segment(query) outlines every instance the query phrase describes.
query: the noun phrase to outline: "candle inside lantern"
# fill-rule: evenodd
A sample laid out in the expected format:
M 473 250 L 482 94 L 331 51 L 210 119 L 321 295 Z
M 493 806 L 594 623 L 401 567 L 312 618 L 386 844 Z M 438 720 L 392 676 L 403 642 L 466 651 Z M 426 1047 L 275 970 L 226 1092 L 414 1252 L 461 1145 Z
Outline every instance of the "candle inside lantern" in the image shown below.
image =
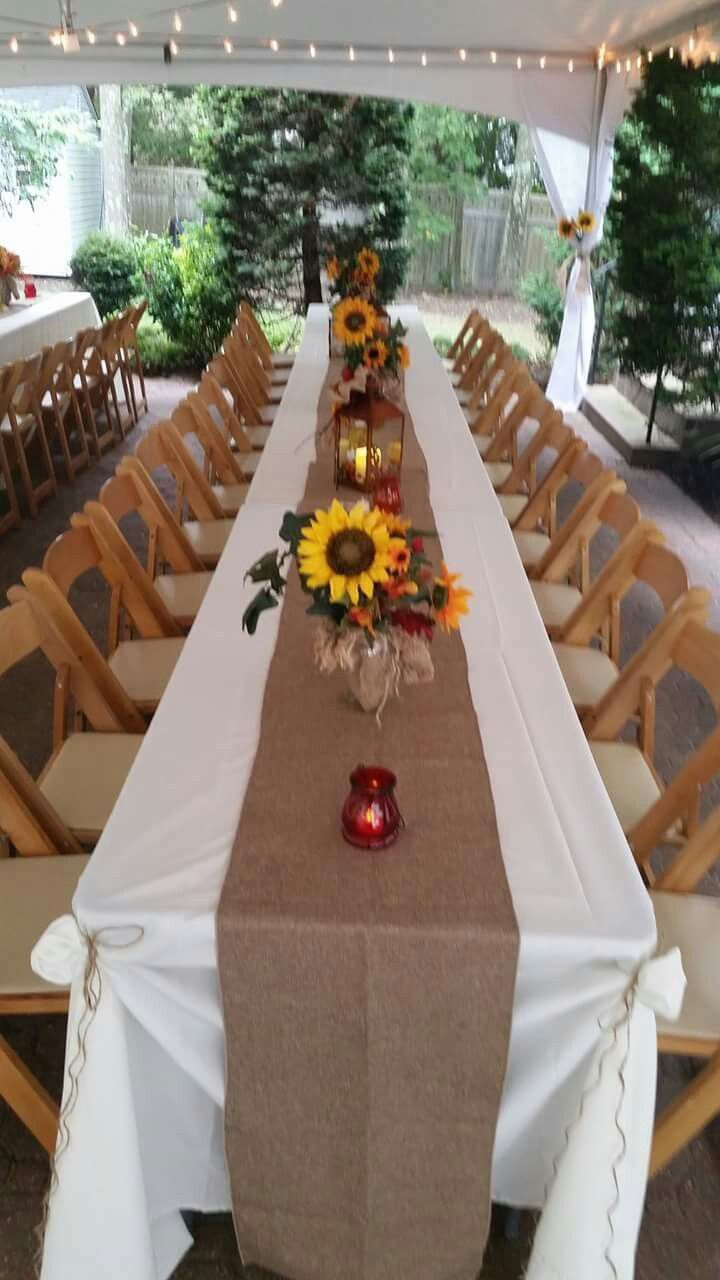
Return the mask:
M 361 446 L 357 448 L 355 455 L 355 475 L 357 483 L 364 483 L 366 478 L 367 470 L 367 447 Z
M 404 824 L 394 794 L 396 778 L 391 771 L 379 766 L 361 766 L 356 768 L 350 776 L 351 790 L 344 804 L 342 815 L 342 830 L 345 839 L 354 846 L 372 850 L 384 848 L 394 842 Z
M 394 440 L 389 443 L 388 452 L 388 459 L 391 465 L 399 466 L 401 462 L 402 452 L 402 443 L 398 440 Z
M 349 437 L 341 436 L 339 442 L 339 459 L 342 464 L 347 461 L 348 454 L 350 447 L 350 442 Z

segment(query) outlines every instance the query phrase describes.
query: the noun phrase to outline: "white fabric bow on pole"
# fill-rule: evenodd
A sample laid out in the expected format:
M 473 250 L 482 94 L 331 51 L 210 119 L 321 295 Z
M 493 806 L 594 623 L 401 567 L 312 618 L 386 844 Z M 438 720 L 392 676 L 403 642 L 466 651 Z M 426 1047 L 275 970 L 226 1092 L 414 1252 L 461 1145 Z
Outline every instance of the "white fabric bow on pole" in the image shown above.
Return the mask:
M 657 1057 L 656 1013 L 671 1021 L 679 1016 L 686 983 L 678 947 L 650 959 L 641 966 L 611 1019 L 590 1065 L 577 1117 L 568 1129 L 566 1149 L 559 1155 L 556 1174 L 537 1230 L 526 1280 L 632 1280 L 637 1240 L 644 1201 L 654 1116 Z M 604 1248 L 599 1250 L 596 1242 L 604 1240 Z

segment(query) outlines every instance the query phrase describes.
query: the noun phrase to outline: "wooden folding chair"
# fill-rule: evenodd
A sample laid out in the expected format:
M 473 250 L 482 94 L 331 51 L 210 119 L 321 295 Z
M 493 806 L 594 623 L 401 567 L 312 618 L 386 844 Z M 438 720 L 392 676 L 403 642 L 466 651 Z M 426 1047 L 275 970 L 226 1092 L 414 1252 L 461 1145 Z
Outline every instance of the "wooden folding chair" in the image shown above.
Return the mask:
M 272 386 L 260 359 L 242 331 L 235 327 L 224 341 L 221 354 L 229 361 L 236 379 L 243 385 L 246 394 L 250 399 L 262 425 L 271 426 L 276 415 L 278 405 L 281 397 Z
M 140 420 L 135 391 L 135 376 L 138 379 L 144 412 L 148 413 L 148 404 L 143 367 L 138 342 L 138 330 L 140 322 L 147 308 L 147 299 L 143 299 L 138 305 L 129 307 L 120 317 L 119 334 L 121 346 L 121 351 L 131 397 L 133 413 L 136 421 Z
M 50 546 L 43 561 L 43 569 L 56 583 L 66 597 L 74 582 L 87 569 L 97 567 L 111 590 L 108 623 L 107 652 L 111 657 L 123 641 L 135 635 L 145 639 L 181 637 L 182 631 L 155 589 L 152 580 L 145 571 L 110 514 L 98 503 L 90 504 L 95 518 L 93 522 L 84 512 L 71 516 L 71 529 L 60 535 Z
M 485 404 L 477 413 L 471 414 L 469 410 L 465 411 L 470 428 L 480 452 L 483 453 L 482 442 L 485 436 L 496 434 L 500 424 L 513 408 L 520 397 L 533 391 L 536 396 L 543 394 L 532 380 L 526 367 L 512 357 L 499 371 L 499 375 Z
M 70 363 L 75 391 L 81 406 L 86 431 L 90 437 L 96 457 L 101 458 L 104 451 L 114 445 L 116 439 L 122 439 L 122 421 L 115 387 L 107 375 L 100 346 L 101 330 L 87 329 L 78 333 L 73 341 Z M 104 413 L 104 427 L 99 424 L 99 416 Z
M 36 975 L 30 965 L 30 951 L 49 924 L 62 915 L 69 914 L 77 883 L 89 860 L 75 841 L 77 852 L 62 856 L 31 858 L 17 857 L 0 859 L 0 1016 L 58 1015 L 67 1013 L 68 991 L 52 986 Z M 59 1112 L 57 1104 L 4 1037 L 0 1034 L 0 1096 L 50 1156 L 55 1150 Z
M 4 489 L 7 502 L 7 511 L 0 516 L 0 536 L 21 523 L 21 515 L 6 443 L 10 430 L 8 407 L 12 392 L 12 371 L 14 366 L 0 367 L 0 490 Z
M 160 423 L 146 432 L 135 451 L 135 457 L 155 483 L 169 475 L 175 488 L 175 504 L 174 513 L 193 549 L 206 568 L 211 568 L 216 565 L 233 528 L 234 519 L 211 513 L 223 510 L 216 502 L 208 479 L 201 472 L 192 456 L 179 446 L 177 441 L 170 443 Z
M 6 414 L 0 426 L 11 466 L 16 462 L 22 480 L 29 511 L 33 517 L 37 516 L 39 503 L 57 492 L 57 481 L 44 425 L 41 402 L 46 388 L 42 380 L 42 356 L 38 354 L 30 359 L 18 362 L 0 371 L 0 401 L 5 407 Z M 32 476 L 28 454 L 33 445 L 42 477 L 35 482 Z
M 557 639 L 553 641 L 553 648 L 573 702 L 582 717 L 586 729 L 590 729 L 621 676 L 620 661 L 620 625 L 622 601 L 636 583 L 642 583 L 653 591 L 668 617 L 688 593 L 689 585 L 685 567 L 678 557 L 664 545 L 662 534 L 649 522 L 640 522 L 636 536 L 631 535 L 591 586 L 567 622 L 557 629 Z M 663 634 L 661 622 L 647 641 L 648 645 Z
M 563 537 L 556 545 L 546 564 L 533 567 L 530 584 L 537 606 L 551 638 L 558 638 L 580 606 L 591 585 L 590 553 L 594 538 L 600 531 L 615 534 L 616 540 L 613 556 L 618 554 L 633 531 L 642 523 L 638 505 L 627 493 L 623 482 L 617 481 L 606 492 L 600 492 L 584 511 L 580 502 L 563 528 Z M 644 522 L 645 527 L 654 533 L 656 527 L 650 522 Z M 613 561 L 610 555 L 604 568 Z
M 165 634 L 164 617 L 152 611 L 144 599 L 126 590 L 126 584 L 118 574 L 111 590 L 109 613 L 108 657 L 104 658 L 84 629 L 69 603 L 70 592 L 82 575 L 94 569 L 107 570 L 102 553 L 89 525 L 85 522 L 72 527 L 57 538 L 46 553 L 43 570 L 29 569 L 23 573 L 23 584 L 69 643 L 73 643 L 89 667 L 97 684 L 102 687 L 107 680 L 106 667 L 144 717 L 151 715 L 157 707 L 176 665 L 184 642 L 180 635 L 180 628 L 170 620 L 170 635 Z M 56 700 L 61 694 L 59 680 L 56 684 Z
M 661 951 L 677 945 L 680 949 L 687 985 L 679 1019 L 672 1023 L 657 1017 L 658 1049 L 660 1054 L 705 1059 L 705 1066 L 657 1118 L 651 1152 L 649 1173 L 651 1177 L 662 1169 L 720 1113 L 720 990 L 717 979 L 720 962 L 720 898 L 692 892 L 717 860 L 720 847 L 720 810 L 716 809 L 688 838 L 681 852 L 655 881 L 651 894 Z M 715 648 L 715 654 L 710 657 L 713 701 L 718 708 L 718 662 L 716 644 L 697 641 L 697 635 L 688 641 L 697 649 L 694 660 L 703 659 Z
M 212 454 L 222 465 L 222 473 L 231 483 L 210 484 L 186 443 L 187 436 L 196 434 L 201 427 L 188 404 L 175 412 L 173 418 L 158 425 L 163 435 L 168 453 L 168 457 L 172 456 L 178 480 L 182 477 L 184 495 L 197 520 L 218 520 L 235 516 L 245 500 L 249 487 L 246 481 L 237 482 L 237 472 L 223 466 L 218 449 Z
M 469 313 L 449 349 L 444 362 L 450 373 L 451 381 L 456 382 L 452 375 L 462 374 L 472 356 L 473 351 L 478 340 L 477 335 L 482 325 L 487 324 L 477 309 L 473 308 Z
M 663 786 L 653 764 L 656 688 L 667 673 L 674 668 L 691 676 L 707 690 L 717 710 L 720 693 L 720 637 L 705 628 L 710 601 L 709 592 L 694 587 L 679 598 L 655 631 L 625 667 L 618 681 L 584 719 L 592 753 L 637 861 L 649 884 L 653 883 L 652 855 L 665 844 L 683 844 L 699 830 L 700 791 L 720 770 L 720 724 L 690 756 L 667 786 Z M 616 740 L 630 722 L 637 725 L 636 742 Z
M 148 537 L 147 564 L 143 586 L 149 586 L 178 626 L 185 630 L 189 629 L 201 605 L 212 578 L 212 573 L 206 570 L 170 509 L 151 480 L 136 458 L 124 458 L 119 465 L 117 474 L 106 482 L 99 493 L 100 502 L 88 502 L 83 510 L 101 547 L 129 572 L 128 551 L 137 567 L 141 568 L 121 533 L 120 522 L 131 513 L 136 513 L 146 525 Z M 172 572 L 158 572 L 168 566 Z
M 293 367 L 295 356 L 289 352 L 272 352 L 266 336 L 253 310 L 247 301 L 241 301 L 237 314 L 237 318 L 244 321 L 254 335 L 255 345 L 268 371 L 272 369 L 276 371 L 288 371 Z
M 209 367 L 202 375 L 195 392 L 204 402 L 209 411 L 217 415 L 232 448 L 243 454 L 262 450 L 267 442 L 270 432 L 270 427 L 252 425 L 241 419 L 231 405 L 232 391 L 226 392 Z
M 137 420 L 135 414 L 123 352 L 120 317 L 108 319 L 101 327 L 97 337 L 97 347 L 100 363 L 98 372 L 105 378 L 114 407 L 121 441 L 127 435 Z M 124 416 L 121 412 L 117 392 L 118 381 L 122 390 L 127 412 Z
M 39 648 L 62 679 L 64 699 L 56 702 L 53 718 L 53 752 L 36 783 L 4 740 L 0 737 L 0 827 L 18 853 L 79 852 L 79 845 L 93 845 L 99 838 L 142 741 L 145 723 L 137 709 L 114 679 L 99 687 L 74 649 L 53 627 L 25 589 L 16 586 L 7 594 L 11 604 L 0 612 L 0 676 Z M 92 729 L 86 733 L 72 732 L 79 713 Z
M 213 482 L 219 480 L 226 485 L 242 485 L 246 488 L 254 475 L 263 451 L 237 447 L 234 451 L 232 445 L 237 443 L 235 434 L 229 440 L 224 431 L 215 420 L 204 398 L 192 390 L 171 415 L 182 435 L 194 436 L 205 456 L 205 473 Z M 244 433 L 240 426 L 240 440 Z
M 59 442 L 68 483 L 74 483 L 76 474 L 89 465 L 90 458 L 83 420 L 76 392 L 73 368 L 75 348 L 73 342 L 60 342 L 51 347 L 45 348 L 41 354 L 40 383 L 44 390 L 40 403 L 43 420 L 48 438 L 55 434 Z M 74 451 L 72 447 L 73 438 L 77 443 Z
M 512 354 L 501 334 L 488 325 L 481 330 L 478 343 L 471 359 L 461 376 L 456 392 L 460 404 L 474 412 L 480 407 L 488 383 L 493 376 L 497 361 L 505 355 Z

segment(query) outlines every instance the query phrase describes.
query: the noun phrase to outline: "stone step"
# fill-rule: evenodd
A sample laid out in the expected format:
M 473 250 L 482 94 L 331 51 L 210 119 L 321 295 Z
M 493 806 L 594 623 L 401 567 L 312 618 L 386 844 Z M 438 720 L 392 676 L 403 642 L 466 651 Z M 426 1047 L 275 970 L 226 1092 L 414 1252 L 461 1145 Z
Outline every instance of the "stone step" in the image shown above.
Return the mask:
M 656 423 L 653 429 L 653 437 L 650 444 L 646 444 L 647 421 L 643 413 L 613 386 L 597 384 L 587 388 L 581 409 L 591 423 L 618 451 L 632 466 L 669 469 L 678 461 L 679 445 L 673 438 L 661 431 Z

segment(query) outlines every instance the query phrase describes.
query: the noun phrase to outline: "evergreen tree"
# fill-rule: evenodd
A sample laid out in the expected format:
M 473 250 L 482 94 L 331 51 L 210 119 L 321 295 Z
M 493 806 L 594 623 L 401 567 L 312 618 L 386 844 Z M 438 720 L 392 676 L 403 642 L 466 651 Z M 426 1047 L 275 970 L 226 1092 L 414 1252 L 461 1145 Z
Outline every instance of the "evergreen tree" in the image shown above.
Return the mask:
M 648 64 L 631 113 L 618 138 L 615 165 L 615 192 L 611 207 L 612 232 L 617 248 L 617 283 L 625 302 L 617 311 L 614 327 L 622 365 L 637 375 L 655 373 L 656 382 L 647 435 L 650 440 L 658 398 L 671 398 L 662 381 L 669 372 L 682 382 L 685 401 L 720 401 L 720 66 L 709 62 L 697 67 L 665 55 Z
M 321 300 L 321 269 L 325 254 L 365 239 L 382 253 L 385 268 L 382 287 L 389 297 L 402 282 L 407 254 L 402 242 L 408 206 L 408 164 L 412 107 L 390 101 L 273 89 L 241 89 L 220 87 L 202 90 L 207 122 L 197 149 L 212 196 L 212 212 L 221 240 L 221 259 L 231 290 L 261 304 L 296 297 L 302 308 Z M 350 205 L 358 214 L 360 223 L 347 229 L 330 225 Z

